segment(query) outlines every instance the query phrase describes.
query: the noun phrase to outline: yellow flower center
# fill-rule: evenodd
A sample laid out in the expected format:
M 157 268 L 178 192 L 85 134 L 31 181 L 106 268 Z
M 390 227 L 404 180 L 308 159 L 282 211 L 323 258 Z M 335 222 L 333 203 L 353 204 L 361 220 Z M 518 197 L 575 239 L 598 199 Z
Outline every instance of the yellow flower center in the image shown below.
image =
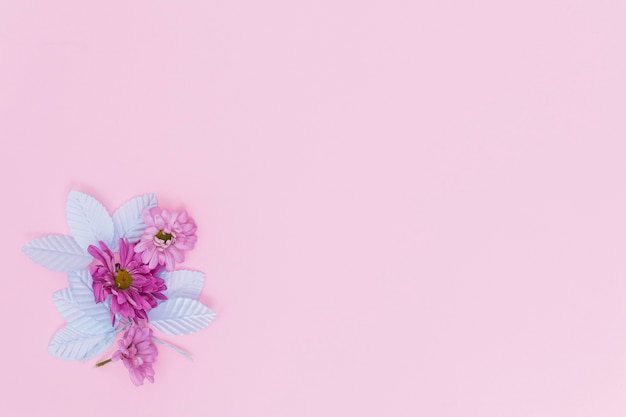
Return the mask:
M 114 279 L 117 288 L 123 290 L 129 288 L 133 281 L 131 274 L 127 271 L 123 269 L 119 269 Z
M 166 243 L 170 240 L 171 240 L 173 235 L 170 233 L 164 233 L 163 230 L 158 230 L 160 231 L 156 234 L 156 238 L 160 239 L 161 240 L 165 243 Z

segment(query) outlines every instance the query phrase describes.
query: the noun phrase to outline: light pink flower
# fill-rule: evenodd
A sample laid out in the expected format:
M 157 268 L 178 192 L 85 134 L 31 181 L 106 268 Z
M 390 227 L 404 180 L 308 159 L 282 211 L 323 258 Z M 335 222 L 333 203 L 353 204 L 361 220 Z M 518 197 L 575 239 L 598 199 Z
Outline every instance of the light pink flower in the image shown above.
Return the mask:
M 128 243 L 127 239 L 120 239 L 119 245 L 120 249 L 119 260 L 104 243 L 100 241 L 100 248 L 90 245 L 87 251 L 103 265 L 94 264 L 89 268 L 93 279 L 92 285 L 96 304 L 105 301 L 108 296 L 112 295 L 110 307 L 112 323 L 115 324 L 115 317 L 117 313 L 136 322 L 140 319 L 149 319 L 146 312 L 157 306 L 157 300 L 164 300 L 168 298 L 161 292 L 166 290 L 164 279 L 154 276 L 156 271 L 141 262 L 141 258 L 134 250 L 134 244 Z
M 142 216 L 147 226 L 140 240 L 135 247 L 135 252 L 140 253 L 142 261 L 152 269 L 159 265 L 165 265 L 167 271 L 174 271 L 175 263 L 184 261 L 184 252 L 193 248 L 197 240 L 195 233 L 197 228 L 192 218 L 188 216 L 186 211 L 172 213 L 157 207 L 149 209 L 143 209 Z
M 132 382 L 137 386 L 143 385 L 144 379 L 147 379 L 153 383 L 155 373 L 152 365 L 155 361 L 158 354 L 156 347 L 152 339 L 153 330 L 145 326 L 132 325 L 128 328 L 123 336 L 118 342 L 119 350 L 113 353 L 111 360 L 116 361 L 121 359 L 128 370 Z

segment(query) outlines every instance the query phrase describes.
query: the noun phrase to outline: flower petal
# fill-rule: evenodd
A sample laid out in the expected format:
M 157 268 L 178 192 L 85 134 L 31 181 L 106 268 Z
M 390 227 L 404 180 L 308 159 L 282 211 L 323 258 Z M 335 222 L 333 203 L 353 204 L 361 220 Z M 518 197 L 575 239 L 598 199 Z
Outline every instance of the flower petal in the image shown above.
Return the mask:
M 87 316 L 96 321 L 109 325 L 110 321 L 109 302 L 96 303 L 93 291 L 91 274 L 86 270 L 79 270 L 68 273 L 69 289 L 73 299 L 77 307 Z

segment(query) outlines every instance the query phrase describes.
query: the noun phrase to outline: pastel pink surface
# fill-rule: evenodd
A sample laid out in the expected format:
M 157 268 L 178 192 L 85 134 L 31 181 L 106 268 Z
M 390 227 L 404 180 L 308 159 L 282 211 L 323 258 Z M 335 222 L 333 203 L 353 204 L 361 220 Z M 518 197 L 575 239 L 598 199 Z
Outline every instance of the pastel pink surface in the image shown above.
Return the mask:
M 154 416 L 520 416 L 624 416 L 626 412 L 626 128 L 625 3 L 614 1 L 302 1 L 218 1 L 0 2 L 0 134 L 2 138 L 2 255 L 0 416 L 102 416 L 121 415 Z M 160 346 L 155 383 L 135 389 L 120 363 L 101 368 L 57 359 L 47 354 L 47 343 L 63 322 L 52 306 L 51 293 L 68 285 L 64 274 L 48 271 L 29 261 L 19 250 L 28 240 L 50 233 L 68 233 L 63 206 L 70 188 L 91 193 L 112 210 L 134 195 L 154 191 L 167 209 L 187 209 L 198 224 L 199 242 L 183 264 L 207 274 L 202 300 L 218 312 L 217 321 L 197 335 L 165 338 L 193 353 L 194 362 Z

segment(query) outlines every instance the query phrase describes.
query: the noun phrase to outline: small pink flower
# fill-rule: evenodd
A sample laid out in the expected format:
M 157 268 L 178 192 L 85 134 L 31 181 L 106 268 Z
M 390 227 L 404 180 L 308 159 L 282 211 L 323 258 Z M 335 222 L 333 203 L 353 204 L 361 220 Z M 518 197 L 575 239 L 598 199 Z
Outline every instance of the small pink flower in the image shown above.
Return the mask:
M 185 210 L 171 213 L 157 207 L 149 209 L 143 209 L 142 216 L 147 226 L 140 240 L 135 247 L 135 252 L 141 254 L 142 261 L 152 269 L 159 265 L 165 265 L 167 271 L 174 271 L 175 263 L 184 261 L 184 251 L 192 250 L 197 240 L 195 233 L 197 229 L 195 223 Z
M 121 359 L 128 370 L 132 382 L 137 386 L 143 385 L 144 379 L 147 379 L 153 383 L 155 373 L 152 365 L 155 361 L 158 354 L 156 347 L 152 339 L 153 330 L 145 326 L 132 325 L 128 328 L 123 336 L 118 342 L 119 350 L 113 353 L 111 360 L 116 361 Z
M 120 249 L 119 260 L 104 243 L 100 241 L 100 248 L 90 245 L 87 251 L 103 265 L 94 264 L 89 268 L 93 279 L 92 285 L 96 304 L 104 301 L 111 294 L 111 303 L 110 307 L 112 323 L 115 324 L 115 317 L 117 313 L 136 322 L 140 319 L 148 320 L 147 312 L 157 306 L 157 300 L 164 300 L 168 298 L 161 292 L 167 290 L 164 280 L 153 275 L 158 272 L 141 262 L 141 258 L 134 250 L 134 244 L 128 243 L 127 239 L 120 239 L 119 245 Z

